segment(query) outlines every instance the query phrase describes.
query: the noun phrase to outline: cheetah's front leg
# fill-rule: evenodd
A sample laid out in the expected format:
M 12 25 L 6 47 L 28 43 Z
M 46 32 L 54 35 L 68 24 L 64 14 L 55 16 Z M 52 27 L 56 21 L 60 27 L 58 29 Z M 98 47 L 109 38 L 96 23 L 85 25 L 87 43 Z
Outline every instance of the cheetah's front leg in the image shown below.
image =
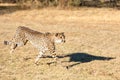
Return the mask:
M 38 56 L 37 56 L 35 60 L 35 64 L 37 64 L 38 60 L 41 58 L 44 53 L 41 51 L 40 51 Z

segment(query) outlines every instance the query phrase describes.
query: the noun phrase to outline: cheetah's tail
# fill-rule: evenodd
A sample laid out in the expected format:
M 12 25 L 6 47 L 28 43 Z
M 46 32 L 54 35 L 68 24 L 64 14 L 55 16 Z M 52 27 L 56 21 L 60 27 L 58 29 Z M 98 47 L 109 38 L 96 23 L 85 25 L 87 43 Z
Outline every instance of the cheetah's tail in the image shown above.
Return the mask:
M 11 41 L 4 41 L 4 45 L 10 45 L 11 43 Z

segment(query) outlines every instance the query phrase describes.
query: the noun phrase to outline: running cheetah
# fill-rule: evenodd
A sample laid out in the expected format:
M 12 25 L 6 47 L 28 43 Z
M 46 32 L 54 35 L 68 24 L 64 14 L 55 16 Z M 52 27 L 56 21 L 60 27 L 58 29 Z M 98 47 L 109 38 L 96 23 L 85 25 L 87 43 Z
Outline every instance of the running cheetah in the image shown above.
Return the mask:
M 33 30 L 27 27 L 21 26 L 20 25 L 17 29 L 15 34 L 12 40 L 10 41 L 4 41 L 5 46 L 6 45 L 10 45 L 11 46 L 11 50 L 10 53 L 12 53 L 16 48 L 17 47 L 27 45 L 25 44 L 29 41 L 32 45 L 38 49 L 39 53 L 40 54 L 36 57 L 35 61 L 36 65 L 38 61 L 46 51 L 49 51 L 56 59 L 55 48 L 55 43 L 65 43 L 65 37 L 64 33 L 52 33 L 46 32 L 48 33 L 43 33 L 36 31 Z

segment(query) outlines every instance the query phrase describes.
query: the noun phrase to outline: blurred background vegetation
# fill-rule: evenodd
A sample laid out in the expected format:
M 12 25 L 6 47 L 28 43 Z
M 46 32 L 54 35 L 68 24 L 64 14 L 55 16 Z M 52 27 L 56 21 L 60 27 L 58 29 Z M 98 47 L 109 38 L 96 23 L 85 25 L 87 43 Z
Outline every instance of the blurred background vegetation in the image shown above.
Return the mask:
M 57 7 L 62 8 L 77 7 L 81 7 L 85 6 L 90 7 L 119 7 L 120 1 L 120 0 L 0 0 L 1 5 L 3 3 L 13 3 L 18 5 L 22 7 L 20 8 L 36 8 L 51 7 Z

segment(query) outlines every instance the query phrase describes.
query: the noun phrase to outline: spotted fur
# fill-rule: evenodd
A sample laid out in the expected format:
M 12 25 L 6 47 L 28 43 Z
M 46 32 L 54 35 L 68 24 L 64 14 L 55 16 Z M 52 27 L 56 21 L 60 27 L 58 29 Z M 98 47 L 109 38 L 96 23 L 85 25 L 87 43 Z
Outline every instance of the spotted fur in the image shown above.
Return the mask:
M 55 51 L 55 43 L 61 43 L 63 42 L 64 44 L 65 40 L 65 36 L 64 33 L 52 33 L 46 32 L 48 33 L 42 33 L 31 29 L 27 27 L 21 26 L 20 25 L 17 29 L 15 34 L 12 40 L 10 41 L 4 41 L 4 44 L 7 45 L 11 45 L 11 49 L 10 53 L 12 53 L 16 48 L 17 47 L 27 45 L 25 44 L 29 41 L 32 45 L 38 49 L 39 53 L 39 54 L 36 58 L 35 63 L 37 63 L 40 57 L 42 57 L 43 54 L 47 51 L 51 52 L 49 53 L 54 53 Z

